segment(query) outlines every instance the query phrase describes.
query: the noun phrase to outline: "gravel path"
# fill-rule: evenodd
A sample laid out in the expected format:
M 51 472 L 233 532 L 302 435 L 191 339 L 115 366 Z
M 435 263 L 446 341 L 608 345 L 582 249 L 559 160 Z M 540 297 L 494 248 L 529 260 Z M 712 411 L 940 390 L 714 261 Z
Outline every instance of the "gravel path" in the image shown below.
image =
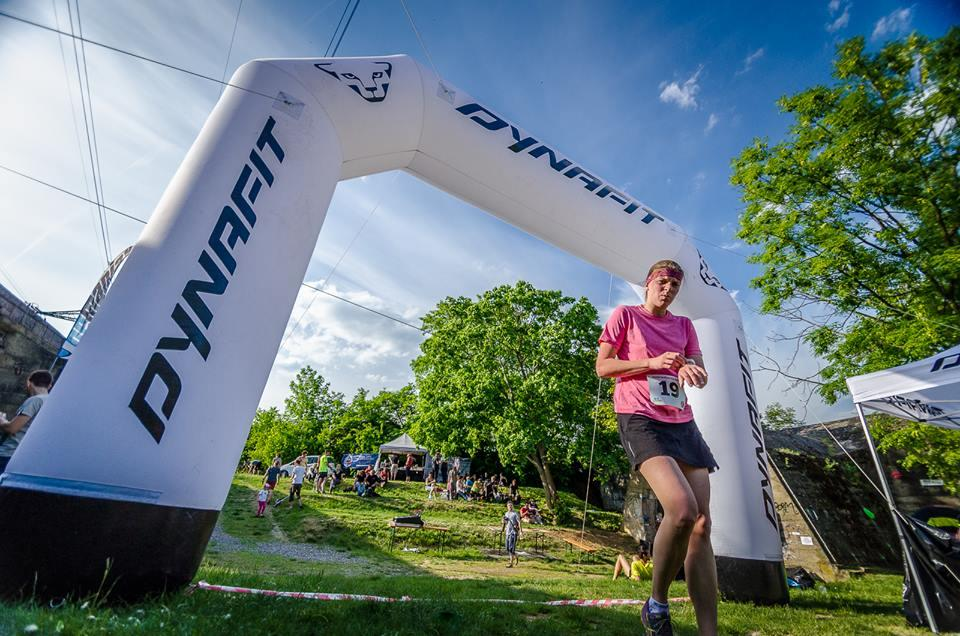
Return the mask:
M 248 543 L 226 533 L 218 521 L 215 527 L 211 539 L 212 544 L 218 549 L 225 552 L 250 551 L 262 554 L 270 554 L 314 562 L 337 563 L 353 563 L 357 564 L 366 563 L 366 559 L 358 557 L 330 548 L 308 543 L 287 542 L 278 540 L 252 543 Z

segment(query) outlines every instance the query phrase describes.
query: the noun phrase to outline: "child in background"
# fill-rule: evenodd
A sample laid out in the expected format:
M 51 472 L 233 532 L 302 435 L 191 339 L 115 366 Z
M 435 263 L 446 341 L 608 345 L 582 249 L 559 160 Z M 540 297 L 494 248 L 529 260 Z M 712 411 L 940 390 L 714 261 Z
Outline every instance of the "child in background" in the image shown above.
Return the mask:
M 269 497 L 269 491 L 265 488 L 261 488 L 257 495 L 258 509 L 256 516 L 258 517 L 262 517 Z

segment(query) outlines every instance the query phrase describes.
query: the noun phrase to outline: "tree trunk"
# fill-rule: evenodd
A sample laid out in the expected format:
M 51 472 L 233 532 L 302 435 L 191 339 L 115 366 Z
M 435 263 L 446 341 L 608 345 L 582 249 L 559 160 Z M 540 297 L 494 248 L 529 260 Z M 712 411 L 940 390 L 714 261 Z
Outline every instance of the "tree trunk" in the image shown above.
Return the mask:
M 528 460 L 535 466 L 543 486 L 546 498 L 546 505 L 549 510 L 554 511 L 557 498 L 556 487 L 549 466 L 544 458 L 544 453 L 542 447 L 538 447 L 535 454 L 528 456 Z

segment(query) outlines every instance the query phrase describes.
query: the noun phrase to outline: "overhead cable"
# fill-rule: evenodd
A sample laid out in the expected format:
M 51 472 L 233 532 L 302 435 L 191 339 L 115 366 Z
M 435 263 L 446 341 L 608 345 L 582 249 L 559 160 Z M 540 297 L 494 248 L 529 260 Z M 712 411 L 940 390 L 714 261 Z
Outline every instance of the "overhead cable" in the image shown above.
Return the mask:
M 216 78 L 168 63 L 126 50 L 70 33 L 2 11 L 0 11 L 0 17 L 6 18 L 30 25 L 40 29 L 55 33 L 78 40 L 81 40 L 87 44 L 98 47 L 177 71 L 202 79 L 264 97 L 275 102 L 278 96 L 267 94 L 228 82 L 224 82 Z
M 355 0 L 355 4 L 345 25 L 333 49 L 328 56 L 335 57 L 342 41 L 347 31 L 359 5 L 360 0 Z
M 224 68 L 221 79 L 221 84 L 226 84 L 226 75 L 229 68 L 229 64 L 239 22 L 240 13 L 242 8 L 243 0 L 239 0 L 235 21 L 225 60 Z M 222 94 L 224 86 L 221 86 L 221 94 Z
M 84 83 L 85 73 L 81 72 L 80 65 L 81 53 L 78 49 L 77 44 L 78 38 L 74 33 L 73 10 L 68 0 L 67 5 L 71 31 L 70 36 L 72 40 L 82 112 L 85 129 L 87 149 L 93 180 L 95 202 L 97 209 L 101 241 L 103 245 L 105 262 L 109 263 L 111 256 L 105 221 L 105 215 L 102 208 L 100 190 L 98 186 L 98 163 L 94 159 L 95 155 L 91 135 L 91 124 L 92 112 L 88 115 L 88 101 L 86 97 L 88 90 L 85 90 Z M 79 6 L 78 8 L 78 21 L 79 19 Z

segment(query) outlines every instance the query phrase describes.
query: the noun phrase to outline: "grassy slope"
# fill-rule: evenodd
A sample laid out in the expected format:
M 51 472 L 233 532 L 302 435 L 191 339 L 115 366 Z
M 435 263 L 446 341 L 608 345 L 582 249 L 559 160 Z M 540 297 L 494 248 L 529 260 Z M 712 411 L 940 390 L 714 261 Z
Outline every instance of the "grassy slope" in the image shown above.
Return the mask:
M 309 492 L 304 510 L 273 509 L 265 520 L 252 517 L 257 480 L 238 475 L 221 518 L 224 529 L 252 548 L 259 541 L 278 541 L 277 536 L 335 547 L 351 559 L 347 565 L 299 561 L 281 556 L 209 550 L 197 578 L 218 583 L 265 588 L 407 596 L 430 600 L 418 603 L 382 604 L 347 602 L 331 603 L 208 593 L 176 594 L 130 607 L 112 608 L 74 602 L 57 609 L 26 604 L 0 605 L 0 634 L 22 633 L 25 626 L 36 623 L 42 633 L 148 633 L 195 634 L 219 633 L 254 634 L 295 628 L 297 633 L 432 634 L 565 634 L 593 630 L 614 634 L 638 633 L 638 608 L 549 608 L 532 605 L 498 605 L 468 600 L 487 598 L 541 600 L 568 598 L 641 598 L 649 593 L 649 585 L 609 579 L 609 563 L 579 563 L 576 554 L 568 554 L 559 542 L 548 542 L 547 551 L 555 560 L 523 559 L 519 568 L 507 570 L 501 557 L 489 553 L 493 528 L 499 525 L 502 506 L 456 502 L 426 502 L 421 486 L 398 484 L 379 499 L 365 500 L 344 493 L 320 498 Z M 899 578 L 874 575 L 822 589 L 793 593 L 790 607 L 762 608 L 725 602 L 720 605 L 721 632 L 732 634 L 893 634 L 925 632 L 908 629 L 898 612 Z M 407 533 L 407 546 L 420 546 L 421 552 L 388 551 L 389 537 L 385 521 L 420 506 L 429 522 L 451 527 L 443 558 L 439 554 L 429 533 Z M 695 622 L 690 604 L 675 604 L 673 611 L 677 634 L 695 634 Z M 670 592 L 681 597 L 686 591 L 678 582 Z M 603 541 L 613 537 L 595 530 L 593 539 Z M 601 554 L 601 562 L 615 554 L 612 548 Z

